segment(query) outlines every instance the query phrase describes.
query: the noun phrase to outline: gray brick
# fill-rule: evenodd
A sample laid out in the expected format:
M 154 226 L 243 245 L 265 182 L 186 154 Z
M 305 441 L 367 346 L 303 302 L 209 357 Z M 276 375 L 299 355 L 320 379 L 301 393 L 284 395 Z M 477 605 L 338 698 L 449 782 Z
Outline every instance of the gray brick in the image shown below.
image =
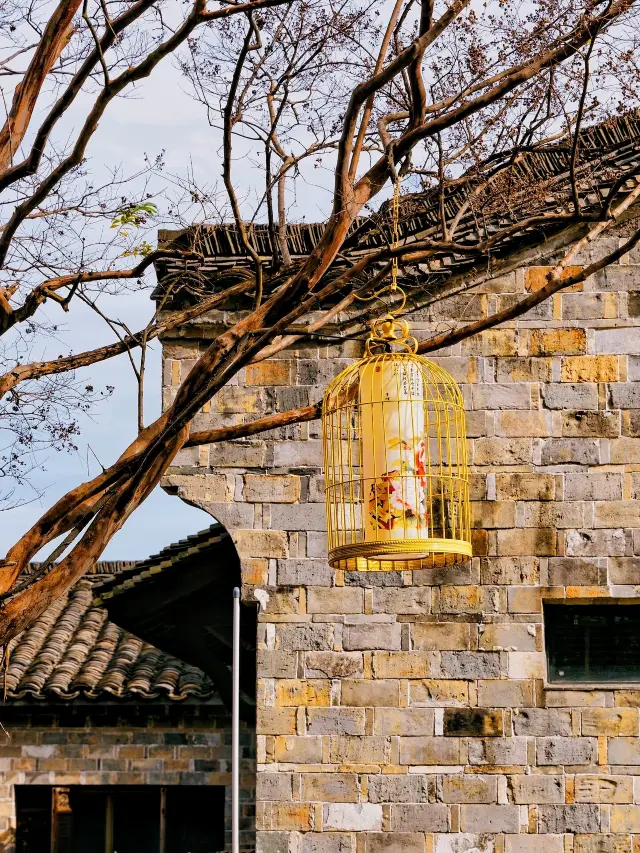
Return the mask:
M 572 734 L 571 719 L 570 711 L 556 709 L 534 708 L 521 709 L 513 718 L 514 729 L 515 735 L 542 736 L 564 735 L 568 736 Z
M 565 799 L 564 784 L 564 777 L 556 775 L 537 774 L 508 776 L 508 789 L 514 804 L 563 804 Z
M 519 831 L 519 807 L 514 805 L 461 805 L 460 810 L 461 832 L 471 832 L 514 833 Z
M 271 528 L 291 531 L 326 531 L 326 513 L 324 504 L 315 503 L 288 505 L 278 504 L 271 507 Z
M 640 765 L 640 739 L 634 737 L 620 738 L 610 738 L 608 741 L 608 759 L 610 764 L 615 765 L 622 765 L 635 766 Z
M 594 833 L 600 830 L 600 810 L 598 805 L 592 804 L 572 804 L 570 805 L 542 805 L 538 807 L 538 831 L 542 833 Z
M 586 472 L 566 472 L 564 476 L 564 499 L 568 501 L 601 500 L 619 500 L 623 498 L 622 483 L 622 474 L 617 472 L 590 471 Z
M 609 385 L 609 394 L 610 404 L 613 408 L 628 409 L 636 409 L 640 408 L 640 382 L 631 382 L 627 383 L 613 383 Z
M 597 465 L 600 460 L 600 447 L 598 439 L 564 438 L 551 438 L 543 441 L 541 460 L 543 465 L 561 465 L 568 464 Z
M 333 578 L 333 571 L 326 560 L 316 559 L 288 559 L 277 561 L 277 581 L 279 586 L 330 586 Z
M 369 777 L 369 801 L 376 803 L 427 803 L 433 790 L 434 781 L 432 776 L 413 774 L 382 774 Z
M 537 739 L 536 744 L 537 761 L 539 765 L 565 765 L 574 766 L 595 763 L 597 756 L 597 742 L 595 738 L 560 737 L 543 737 Z
M 598 395 L 597 386 L 590 383 L 551 383 L 543 387 L 543 397 L 545 406 L 549 409 L 566 410 L 598 410 Z
M 640 338 L 637 327 L 629 327 L 627 328 L 603 329 L 597 329 L 594 331 L 595 353 L 612 354 L 640 355 Z
M 448 678 L 473 680 L 480 679 L 498 678 L 501 673 L 499 652 L 460 652 L 444 651 L 441 655 L 441 665 L 443 677 Z
M 345 626 L 344 631 L 343 644 L 344 650 L 401 650 L 401 624 L 393 623 L 372 622 L 374 623 Z
M 283 772 L 276 772 L 272 773 L 262 772 L 256 773 L 256 799 L 268 801 L 290 801 L 293 799 L 292 794 L 292 774 Z
M 440 804 L 433 804 L 421 803 L 419 804 L 393 804 L 390 809 L 390 822 L 392 831 L 403 830 L 418 832 L 446 832 L 448 828 L 448 810 L 446 805 Z
M 349 834 L 337 832 L 311 832 L 298 834 L 298 842 L 297 849 L 298 853 L 352 853 L 353 847 L 352 838 Z
M 473 409 L 478 410 L 531 409 L 531 393 L 530 386 L 526 383 L 514 383 L 505 384 L 494 383 L 486 384 L 476 384 L 472 386 L 472 401 Z

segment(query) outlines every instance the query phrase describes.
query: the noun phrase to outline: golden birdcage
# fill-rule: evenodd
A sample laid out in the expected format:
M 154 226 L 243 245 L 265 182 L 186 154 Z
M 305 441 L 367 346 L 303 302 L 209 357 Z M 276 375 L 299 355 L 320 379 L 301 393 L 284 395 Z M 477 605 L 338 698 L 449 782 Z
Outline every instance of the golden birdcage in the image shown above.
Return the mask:
M 417 354 L 417 341 L 409 335 L 408 323 L 391 313 L 373 323 L 365 357 L 341 372 L 325 391 L 322 411 L 327 520 L 330 565 L 339 569 L 377 571 L 428 568 L 462 563 L 471 557 L 469 490 L 463 396 L 453 377 L 442 368 Z M 390 290 L 398 293 L 395 268 Z

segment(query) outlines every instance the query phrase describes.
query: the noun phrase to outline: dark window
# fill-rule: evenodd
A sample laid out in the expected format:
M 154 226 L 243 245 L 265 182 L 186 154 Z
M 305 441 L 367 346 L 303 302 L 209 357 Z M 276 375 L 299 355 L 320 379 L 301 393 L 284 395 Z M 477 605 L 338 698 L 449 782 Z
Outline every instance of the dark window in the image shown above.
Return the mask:
M 217 786 L 140 786 L 112 787 L 73 786 L 66 788 L 34 785 L 16 787 L 17 837 L 17 853 L 129 853 L 216 853 L 224 849 L 224 788 Z
M 640 604 L 611 603 L 607 604 L 568 605 L 547 603 L 544 608 L 545 632 L 548 666 L 548 681 L 556 683 L 587 682 L 640 682 Z

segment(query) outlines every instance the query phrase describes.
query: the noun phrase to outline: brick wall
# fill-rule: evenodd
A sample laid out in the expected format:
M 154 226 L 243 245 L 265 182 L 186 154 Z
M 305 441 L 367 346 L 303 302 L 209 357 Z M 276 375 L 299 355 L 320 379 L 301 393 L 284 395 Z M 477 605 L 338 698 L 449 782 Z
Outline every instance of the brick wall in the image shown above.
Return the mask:
M 228 526 L 242 557 L 245 596 L 258 586 L 269 596 L 259 624 L 257 824 L 259 849 L 264 853 L 627 853 L 640 850 L 640 788 L 639 689 L 547 689 L 542 610 L 542 599 L 594 599 L 638 596 L 640 578 L 640 254 L 632 257 L 531 311 L 526 317 L 439 353 L 437 359 L 461 384 L 468 410 L 475 558 L 461 568 L 381 574 L 334 573 L 327 564 L 319 423 L 296 425 L 251 439 L 182 452 L 165 485 Z M 202 412 L 195 429 L 232 423 L 319 400 L 326 383 L 360 352 L 348 346 L 298 346 L 270 362 L 249 367 Z M 473 296 L 454 297 L 418 315 L 412 323 L 420 338 L 454 318 L 471 320 L 499 310 L 544 283 L 544 267 L 513 272 Z M 206 340 L 234 317 L 222 311 L 165 343 L 165 398 L 169 400 Z M 618 237 L 600 241 L 595 253 L 618 245 Z
M 15 808 L 15 785 L 33 784 L 59 786 L 84 785 L 225 785 L 225 847 L 231 848 L 231 736 L 228 720 L 221 720 L 194 706 L 189 710 L 156 708 L 151 710 L 134 706 L 118 709 L 113 707 L 56 709 L 52 706 L 34 711 L 28 708 L 5 705 L 2 710 L 4 732 L 0 734 L 0 853 L 13 853 L 16 821 Z M 241 850 L 254 848 L 255 750 L 253 732 L 245 730 L 241 732 Z

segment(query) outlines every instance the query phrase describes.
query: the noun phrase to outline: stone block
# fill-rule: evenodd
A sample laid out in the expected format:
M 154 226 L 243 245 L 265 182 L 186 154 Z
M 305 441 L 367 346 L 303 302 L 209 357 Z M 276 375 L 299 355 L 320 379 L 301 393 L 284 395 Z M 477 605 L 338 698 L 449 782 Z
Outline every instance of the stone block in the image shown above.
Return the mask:
M 297 671 L 297 654 L 294 652 L 258 649 L 257 654 L 257 670 L 259 678 L 295 678 Z
M 333 646 L 333 626 L 327 623 L 319 624 L 277 624 L 277 639 L 278 645 L 282 650 L 299 651 L 331 650 Z
M 307 732 L 311 735 L 340 735 L 361 736 L 365 734 L 365 713 L 363 708 L 340 708 L 336 707 L 320 708 L 307 708 L 306 716 L 307 720 Z
M 305 673 L 306 677 L 335 678 L 360 677 L 364 676 L 363 659 L 362 654 L 357 652 L 306 652 L 305 657 Z
M 532 680 L 480 680 L 477 685 L 478 693 L 478 707 L 504 708 L 526 708 L 534 705 L 534 685 Z
M 540 737 L 545 737 L 557 735 L 568 736 L 572 735 L 571 712 L 559 709 L 537 708 L 521 709 L 513 718 L 514 734 Z
M 519 807 L 512 805 L 467 805 L 460 806 L 460 826 L 462 832 L 518 833 L 519 828 Z
M 549 558 L 548 569 L 549 585 L 554 586 L 590 586 L 597 585 L 599 581 L 599 569 L 597 563 L 588 559 L 568 557 Z
M 503 713 L 499 710 L 491 710 L 476 708 L 457 709 L 453 708 L 445 708 L 443 722 L 444 734 L 448 736 L 467 737 L 501 737 L 504 733 Z
M 371 707 L 381 706 L 392 707 L 400 705 L 400 681 L 390 679 L 384 680 L 363 679 L 358 681 L 342 680 L 341 685 L 341 705 L 346 706 Z
M 640 440 L 635 437 L 631 438 L 625 438 L 615 439 L 610 441 L 610 460 L 611 464 L 633 464 L 640 463 Z
M 344 631 L 343 646 L 345 650 L 401 650 L 401 625 L 397 623 L 390 623 L 372 622 L 354 625 L 345 626 Z
M 441 798 L 444 803 L 462 803 L 487 804 L 497 802 L 497 785 L 498 781 L 496 775 L 484 775 L 459 774 L 451 776 L 443 776 L 441 782 Z
M 329 738 L 329 763 L 355 765 L 388 764 L 390 759 L 388 738 L 382 737 L 359 737 L 338 736 Z
M 329 706 L 331 700 L 330 691 L 331 685 L 328 680 L 310 679 L 278 679 L 276 683 L 276 703 L 278 707 L 305 706 Z
M 510 679 L 541 679 L 545 677 L 546 673 L 546 658 L 543 652 L 510 652 L 508 656 L 508 675 Z
M 570 328 L 568 329 L 533 329 L 530 334 L 529 350 L 532 356 L 543 356 L 562 355 L 581 354 L 586 352 L 586 333 L 584 329 Z
M 593 776 L 580 776 L 575 776 L 574 785 L 574 795 L 576 802 L 601 803 L 633 803 L 634 796 L 633 791 L 633 778 L 629 776 L 613 776 L 609 775 Z
M 584 804 L 571 804 L 569 805 L 539 805 L 538 810 L 538 832 L 543 833 L 549 833 L 553 834 L 568 833 L 574 834 L 581 833 L 597 833 L 600 829 L 600 811 L 598 805 Z
M 565 537 L 565 553 L 569 556 L 590 557 L 603 556 L 624 556 L 626 549 L 625 535 L 623 530 L 605 530 L 568 530 Z
M 609 389 L 610 400 L 610 404 L 613 408 L 626 409 L 636 409 L 640 408 L 640 382 L 630 382 L 628 383 L 620 383 L 612 384 Z
M 516 520 L 516 504 L 512 501 L 500 500 L 502 501 L 480 501 L 471 503 L 471 524 L 473 528 L 482 528 L 486 529 L 501 528 L 510 528 L 515 526 Z
M 359 793 L 358 776 L 353 773 L 301 773 L 300 778 L 300 799 L 305 802 L 323 802 L 354 803 L 358 801 Z
M 247 386 L 287 386 L 291 384 L 293 371 L 292 370 L 294 361 L 286 359 L 262 361 L 256 364 L 249 364 L 245 370 L 245 381 Z
M 610 813 L 610 828 L 613 833 L 640 833 L 640 805 L 612 805 Z
M 423 678 L 431 676 L 438 671 L 438 661 L 435 652 L 373 652 L 373 671 L 376 678 Z
M 546 437 L 552 434 L 552 420 L 550 411 L 536 410 L 534 411 L 509 411 L 499 412 L 496 417 L 495 432 L 497 436 L 514 437 Z M 492 388 L 491 384 L 485 387 Z
M 472 395 L 472 409 L 479 410 L 531 409 L 531 391 L 528 383 L 514 383 L 505 384 L 493 383 L 471 385 Z
M 454 833 L 456 834 L 436 835 L 435 838 L 434 853 L 495 853 L 496 849 L 496 838 L 492 835 L 485 835 Z
M 505 835 L 504 839 L 505 847 L 505 853 L 564 853 L 565 849 L 563 835 L 558 835 L 520 834 L 518 835 Z
M 404 614 L 425 614 L 430 612 L 431 606 L 431 589 L 427 587 L 387 588 L 374 588 L 372 594 L 372 609 L 374 613 Z
M 564 776 L 556 775 L 533 774 L 531 775 L 512 775 L 507 778 L 508 792 L 513 803 L 518 804 L 560 804 L 565 802 Z
M 581 293 L 579 294 L 563 294 L 562 299 L 562 315 L 564 319 L 574 320 L 583 319 L 598 319 L 611 317 L 611 294 L 607 293 Z
M 461 738 L 448 738 L 440 737 L 400 737 L 400 763 L 404 765 L 415 765 L 419 766 L 428 765 L 459 765 L 461 757 Z
M 627 836 L 604 834 L 596 835 L 575 835 L 573 853 L 631 853 L 631 838 Z
M 258 831 L 256 835 L 256 853 L 289 853 L 289 842 L 290 836 L 288 832 L 274 832 Z
M 239 552 L 242 556 L 276 558 L 288 556 L 287 534 L 279 530 L 237 530 L 234 534 L 234 541 Z
M 274 755 L 277 762 L 288 764 L 318 764 L 322 762 L 322 738 L 313 736 L 279 736 L 275 738 Z
M 595 412 L 570 411 L 562 413 L 562 421 L 561 432 L 563 437 L 588 437 L 615 438 L 621 435 L 621 422 L 620 413 L 611 411 Z
M 474 765 L 508 766 L 527 765 L 527 738 L 511 737 L 504 738 L 470 739 L 468 743 L 469 764 Z
M 637 327 L 622 327 L 624 328 L 600 329 L 594 330 L 594 344 L 596 353 L 600 353 L 630 355 L 640 355 L 640 337 L 638 333 Z
M 432 735 L 434 731 L 434 713 L 431 709 L 417 708 L 389 708 L 379 707 L 375 709 L 374 724 L 375 735 L 398 735 L 413 736 Z
M 595 738 L 562 737 L 543 737 L 536 740 L 536 749 L 537 763 L 542 766 L 557 765 L 564 765 L 575 766 L 595 763 L 597 756 L 597 742 Z M 545 831 L 554 831 L 550 829 Z
M 449 652 L 442 652 L 441 659 L 442 675 L 447 678 L 472 680 L 498 678 L 501 676 L 500 653 L 496 652 Z
M 326 531 L 326 512 L 323 504 L 315 503 L 304 503 L 295 505 L 277 504 L 271 507 L 271 524 L 273 528 L 289 531 Z
M 399 773 L 401 774 L 388 774 L 370 775 L 369 780 L 369 801 L 375 803 L 428 803 L 433 791 L 433 778 L 427 775 Z
M 640 765 L 640 740 L 632 737 L 609 738 L 608 745 L 608 760 L 611 765 L 622 765 L 635 766 Z
M 556 552 L 557 545 L 556 540 L 556 531 L 552 528 L 516 528 L 509 530 L 497 530 L 497 547 L 501 556 L 553 556 Z
M 514 438 L 510 439 L 489 437 L 476 439 L 473 444 L 473 464 L 478 465 L 512 465 L 531 464 L 532 458 L 532 443 L 530 438 Z
M 564 477 L 564 500 L 575 501 L 594 500 L 611 501 L 620 500 L 622 496 L 622 474 L 617 472 L 603 471 L 595 471 L 579 472 L 565 472 Z
M 295 708 L 270 708 L 258 707 L 257 712 L 257 717 L 256 730 L 258 735 L 283 735 L 294 734 L 296 730 L 296 723 Z
M 422 680 L 410 682 L 410 705 L 432 707 L 461 706 L 468 704 L 468 682 L 445 679 L 422 679 Z
M 266 457 L 266 445 L 264 441 L 237 441 L 233 442 L 220 442 L 210 446 L 210 465 L 219 468 L 259 468 L 264 466 Z
M 541 461 L 543 465 L 564 465 L 568 464 L 595 465 L 599 464 L 600 458 L 600 445 L 598 439 L 574 438 L 551 438 L 543 441 L 542 446 Z
M 540 560 L 536 557 L 529 556 L 525 557 L 499 557 L 481 558 L 481 583 L 489 585 L 511 585 L 538 584 L 540 577 Z
M 244 487 L 243 496 L 245 501 L 252 502 L 277 503 L 294 503 L 299 500 L 301 487 L 300 478 L 296 476 L 289 476 L 246 474 L 244 478 Z
M 610 557 L 608 563 L 608 572 L 609 582 L 616 585 L 621 584 L 640 585 L 640 557 Z
M 292 794 L 292 774 L 281 772 L 269 773 L 271 772 L 258 772 L 256 775 L 256 799 L 264 801 L 289 801 L 293 799 Z
M 364 608 L 364 591 L 358 588 L 336 587 L 332 588 L 313 588 L 308 590 L 307 597 L 307 613 L 335 614 L 347 614 L 362 613 Z
M 638 710 L 634 708 L 591 708 L 582 711 L 582 734 L 589 736 L 629 737 L 638 735 Z
M 293 830 L 304 831 L 312 828 L 313 818 L 311 805 L 299 803 L 281 803 L 263 802 L 256 804 L 256 824 L 258 828 L 272 830 Z
M 543 387 L 543 400 L 547 409 L 556 410 L 598 410 L 598 391 L 595 385 L 580 383 L 550 383 Z
M 543 473 L 525 473 L 515 472 L 513 473 L 496 473 L 496 494 L 498 501 L 520 500 L 531 501 L 551 501 L 555 499 L 555 475 Z
M 485 650 L 536 651 L 536 635 L 535 626 L 526 624 L 508 623 L 490 623 L 483 626 L 478 638 L 478 648 Z
M 418 622 L 412 624 L 411 631 L 413 646 L 416 650 L 468 650 L 471 646 L 471 627 L 469 623 L 451 622 Z
M 280 468 L 322 468 L 323 464 L 322 453 L 322 443 L 318 440 L 296 441 L 280 441 L 274 444 L 274 466 Z
M 580 356 L 570 356 L 562 358 L 561 371 L 561 382 L 588 382 L 592 383 L 605 382 L 617 382 L 619 378 L 619 361 L 616 355 Z
M 496 381 L 500 383 L 505 382 L 551 382 L 552 362 L 551 358 L 511 358 L 501 358 L 497 359 Z
M 391 832 L 367 833 L 364 837 L 364 845 L 365 853 L 425 853 L 425 837 L 423 833 L 395 831 Z
M 446 806 L 441 804 L 433 804 L 422 803 L 418 804 L 393 804 L 390 809 L 390 827 L 397 834 L 397 830 L 403 830 L 418 832 L 446 832 L 448 828 L 448 810 Z
M 297 853 L 353 853 L 353 843 L 352 836 L 346 833 L 334 832 L 311 832 L 298 835 L 298 842 Z M 281 852 L 286 853 L 286 849 Z
M 623 527 L 627 528 L 640 527 L 640 506 L 636 500 L 622 500 L 620 501 L 608 501 L 596 502 L 594 508 L 594 527 L 599 528 L 612 528 Z
M 582 527 L 584 522 L 584 505 L 580 502 L 556 501 L 554 502 L 527 502 L 522 505 L 521 523 L 523 527 L 538 527 L 547 528 L 554 527 L 560 529 Z
M 215 411 L 222 414 L 232 414 L 236 413 L 249 414 L 260 414 L 264 409 L 264 402 L 265 404 L 264 392 L 259 389 L 249 389 L 239 386 L 233 386 L 229 385 L 224 387 L 217 392 L 213 400 L 213 406 Z
M 329 586 L 333 578 L 333 570 L 325 559 L 289 559 L 287 560 L 278 560 L 277 569 L 277 581 L 279 586 Z
M 339 803 L 328 803 L 323 806 L 323 830 L 359 831 L 373 831 L 382 829 L 382 806 L 378 804 L 368 803 L 345 804 Z
M 230 481 L 225 475 L 213 474 L 194 474 L 185 475 L 171 474 L 166 479 L 164 487 L 169 491 L 177 490 L 179 496 L 203 503 L 221 503 L 232 499 Z

